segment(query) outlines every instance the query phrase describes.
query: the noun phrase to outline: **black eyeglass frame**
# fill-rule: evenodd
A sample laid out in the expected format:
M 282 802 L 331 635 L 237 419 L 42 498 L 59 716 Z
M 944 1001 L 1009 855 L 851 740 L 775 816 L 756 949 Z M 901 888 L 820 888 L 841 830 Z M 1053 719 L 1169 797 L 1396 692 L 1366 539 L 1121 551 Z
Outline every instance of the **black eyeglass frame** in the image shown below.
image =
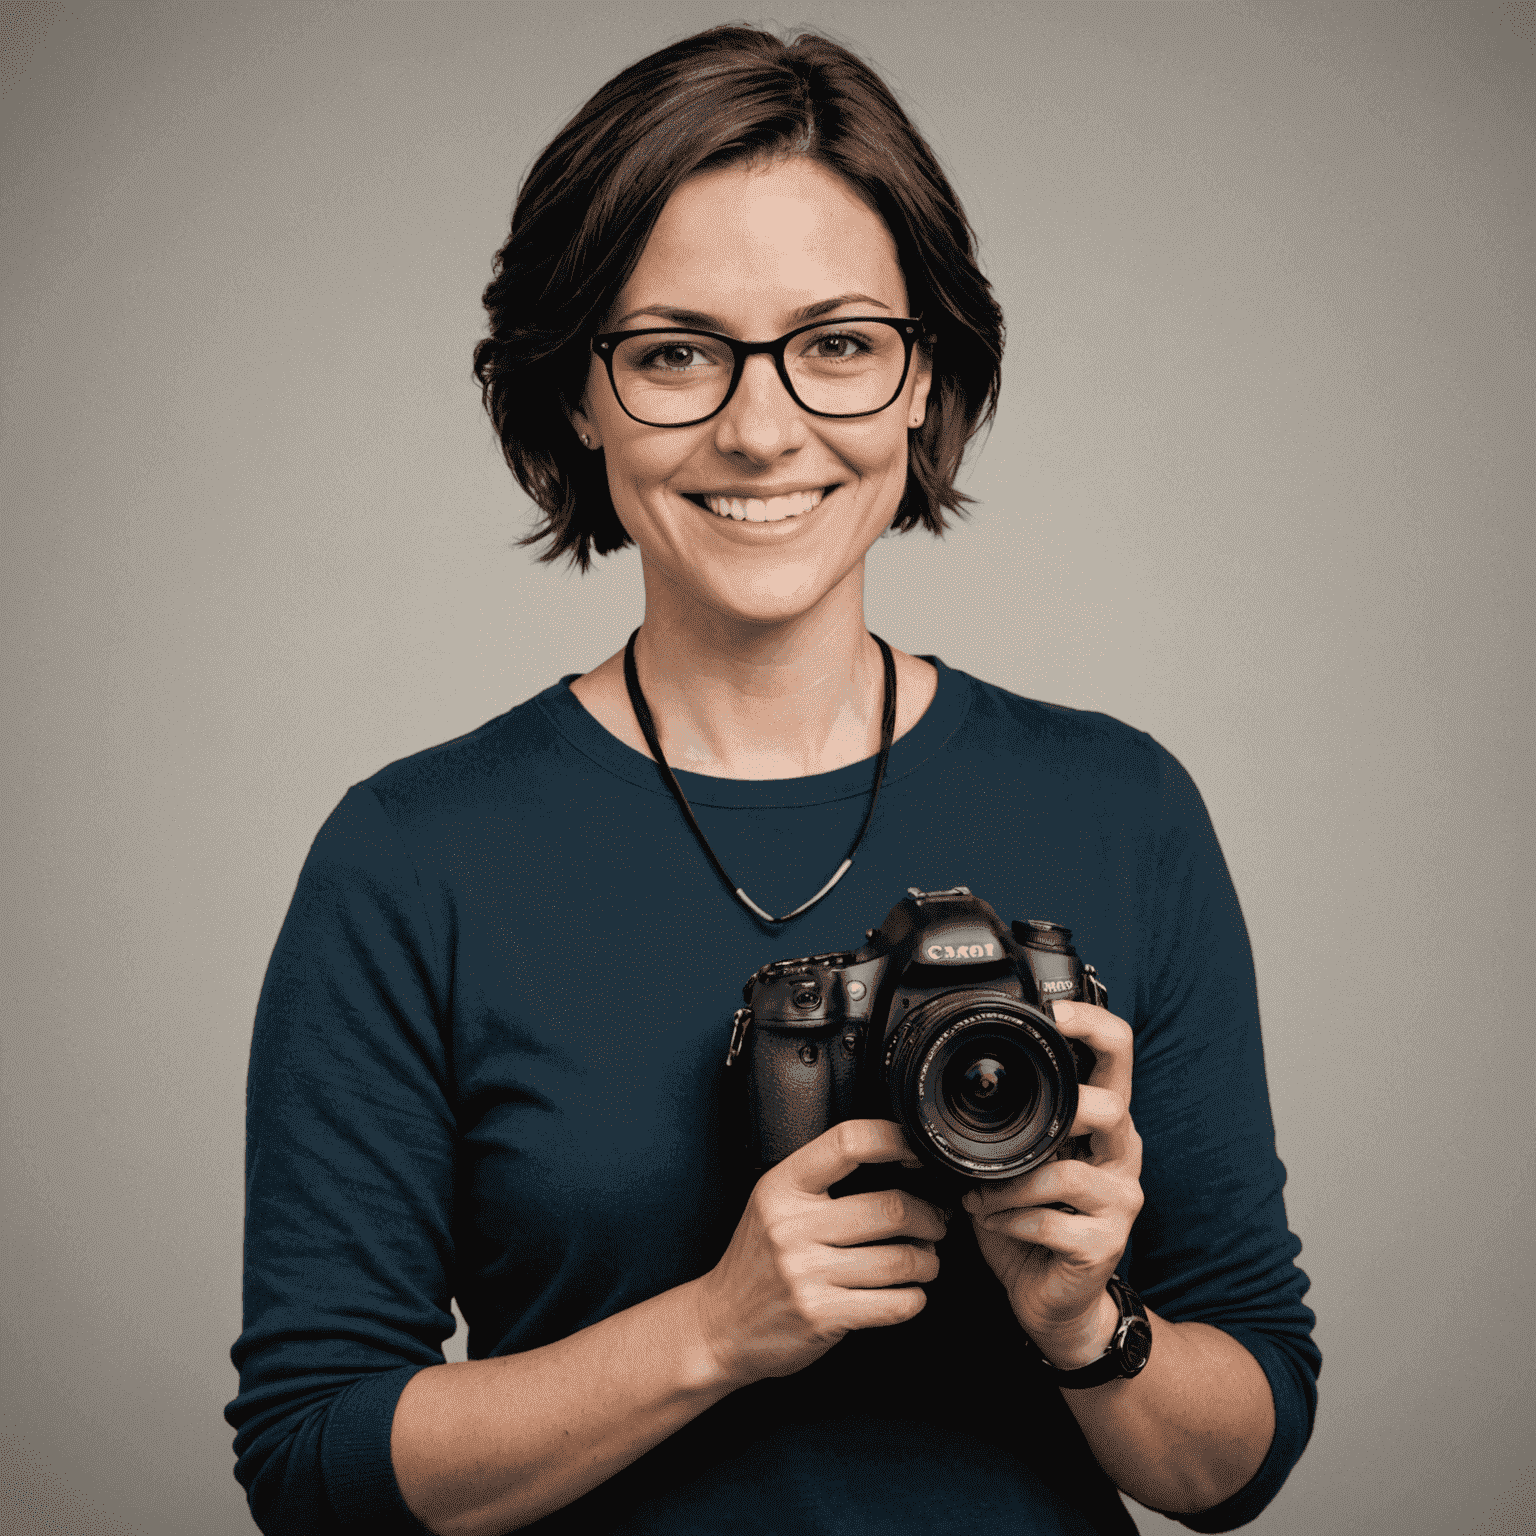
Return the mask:
M 815 321 L 795 329 L 772 341 L 752 342 L 689 327 L 658 327 L 594 334 L 591 343 L 592 352 L 604 360 L 615 399 L 626 415 L 639 424 L 659 428 L 690 427 L 706 423 L 725 409 L 737 390 L 748 357 L 758 354 L 770 355 L 787 393 L 799 408 L 824 419 L 848 420 L 871 416 L 889 408 L 900 396 L 909 373 L 913 348 L 920 339 L 930 345 L 935 338 L 922 333 L 921 317 L 851 316 Z M 653 422 L 636 415 L 625 405 L 613 375 L 614 350 L 621 341 L 648 335 L 701 336 L 727 344 L 733 353 L 734 365 L 731 379 L 721 403 L 706 415 L 683 422 Z M 799 397 L 790 379 L 785 361 L 786 346 L 796 337 L 809 331 L 835 329 L 838 325 L 879 323 L 893 328 L 902 336 L 905 352 L 902 373 L 890 398 L 881 406 L 862 412 L 834 413 L 813 409 Z

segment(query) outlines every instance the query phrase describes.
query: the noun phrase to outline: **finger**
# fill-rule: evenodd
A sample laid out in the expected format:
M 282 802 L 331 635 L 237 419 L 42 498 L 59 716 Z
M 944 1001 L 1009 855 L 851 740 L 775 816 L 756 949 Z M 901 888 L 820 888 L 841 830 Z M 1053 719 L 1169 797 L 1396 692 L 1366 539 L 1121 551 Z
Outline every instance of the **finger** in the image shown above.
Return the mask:
M 1141 1141 L 1124 1101 L 1112 1092 L 1089 1085 L 1079 1089 L 1079 1109 L 1072 1128 L 1073 1136 L 1090 1135 L 1089 1148 L 1092 1162 L 1100 1166 L 1123 1166 L 1139 1177 L 1141 1166 Z
M 1047 1206 L 1028 1210 L 1004 1212 L 978 1224 L 986 1231 L 1049 1250 L 1069 1262 L 1086 1267 L 1115 1263 L 1124 1249 L 1126 1236 L 1123 1226 L 1111 1219 L 1063 1212 Z
M 932 1282 L 938 1275 L 940 1262 L 930 1244 L 879 1244 L 873 1246 L 827 1250 L 821 1273 L 829 1283 L 849 1289 L 871 1289 Z
M 892 1326 L 912 1319 L 926 1306 L 927 1294 L 919 1284 L 878 1289 L 843 1290 L 842 1326 L 851 1329 Z
M 1139 1210 L 1141 1203 L 1139 1185 L 1119 1169 L 1070 1160 L 1050 1163 L 1028 1175 L 996 1188 L 973 1190 L 966 1195 L 964 1205 L 976 1221 L 983 1222 L 1007 1212 L 1059 1205 L 1072 1206 L 1075 1213 L 1093 1216 L 1130 1209 Z
M 1088 1082 L 1119 1094 L 1128 1104 L 1131 1098 L 1134 1051 L 1134 1036 L 1128 1024 L 1105 1009 L 1081 1002 L 1058 1001 L 1051 1005 L 1055 1021 L 1062 1034 L 1084 1042 L 1094 1053 L 1096 1062 Z
M 1129 1104 L 1124 1096 L 1110 1089 L 1089 1083 L 1079 1087 L 1077 1112 L 1070 1130 L 1073 1136 L 1112 1131 L 1129 1118 Z
M 893 1189 L 838 1198 L 824 1215 L 821 1240 L 831 1246 L 848 1246 L 896 1238 L 934 1242 L 944 1237 L 948 1227 L 944 1215 L 938 1208 L 905 1191 Z
M 1093 1161 L 1096 1166 L 1114 1168 L 1127 1174 L 1134 1179 L 1139 1179 L 1142 1167 L 1143 1142 L 1131 1119 L 1128 1115 L 1109 1131 L 1093 1134 L 1090 1144 L 1094 1154 Z
M 901 1161 L 915 1167 L 920 1165 L 910 1150 L 899 1126 L 890 1120 L 855 1119 L 838 1123 L 786 1158 L 768 1176 L 803 1194 L 822 1194 L 862 1164 Z

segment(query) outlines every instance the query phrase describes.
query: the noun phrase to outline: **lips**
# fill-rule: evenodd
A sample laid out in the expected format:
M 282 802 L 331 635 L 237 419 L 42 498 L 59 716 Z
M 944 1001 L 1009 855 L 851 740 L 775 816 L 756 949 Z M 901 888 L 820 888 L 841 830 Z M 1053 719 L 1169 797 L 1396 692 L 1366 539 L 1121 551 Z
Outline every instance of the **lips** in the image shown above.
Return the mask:
M 819 506 L 826 492 L 824 487 L 766 497 L 747 497 L 702 493 L 690 495 L 689 499 L 702 506 L 718 517 L 747 522 L 777 522 L 798 516 Z

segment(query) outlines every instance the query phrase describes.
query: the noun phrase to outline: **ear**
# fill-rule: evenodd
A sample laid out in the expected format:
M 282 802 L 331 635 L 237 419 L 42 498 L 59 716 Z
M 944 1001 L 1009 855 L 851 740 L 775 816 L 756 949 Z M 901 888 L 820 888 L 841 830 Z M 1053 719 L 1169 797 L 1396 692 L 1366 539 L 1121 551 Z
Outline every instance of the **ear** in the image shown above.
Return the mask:
M 601 438 L 596 426 L 584 409 L 579 407 L 568 410 L 567 414 L 573 429 L 584 447 L 595 450 L 601 447 Z
M 932 381 L 932 362 L 920 346 L 914 349 L 913 368 L 913 391 L 910 410 L 908 414 L 908 429 L 914 430 L 922 426 L 926 418 L 926 405 Z

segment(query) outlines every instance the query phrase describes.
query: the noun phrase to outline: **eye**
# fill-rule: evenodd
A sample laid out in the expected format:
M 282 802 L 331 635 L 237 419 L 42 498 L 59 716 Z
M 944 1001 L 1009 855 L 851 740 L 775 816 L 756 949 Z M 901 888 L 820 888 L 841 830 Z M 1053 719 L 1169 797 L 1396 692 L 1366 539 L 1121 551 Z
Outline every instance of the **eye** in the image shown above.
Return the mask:
M 651 370 L 669 372 L 680 372 L 709 364 L 710 360 L 699 347 L 688 343 L 672 341 L 650 348 L 641 359 L 640 366 Z
M 815 335 L 811 349 L 814 356 L 831 360 L 850 358 L 869 350 L 865 341 L 859 336 L 843 332 L 823 332 Z

